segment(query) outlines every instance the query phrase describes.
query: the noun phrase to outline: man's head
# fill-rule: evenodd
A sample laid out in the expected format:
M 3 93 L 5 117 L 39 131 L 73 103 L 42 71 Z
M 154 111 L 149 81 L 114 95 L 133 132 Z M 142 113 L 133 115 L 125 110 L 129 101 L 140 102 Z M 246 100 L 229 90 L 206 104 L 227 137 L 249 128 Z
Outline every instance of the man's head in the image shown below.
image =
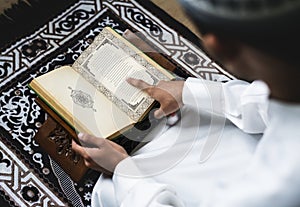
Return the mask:
M 279 99 L 281 94 L 288 90 L 287 88 L 280 92 L 278 90 L 284 86 L 286 81 L 292 82 L 286 74 L 297 72 L 295 79 L 298 75 L 298 82 L 300 82 L 299 73 L 300 75 L 300 53 L 298 52 L 300 47 L 300 11 L 300 0 L 180 0 L 188 14 L 198 27 L 203 36 L 204 43 L 207 48 L 215 58 L 225 65 L 228 70 L 238 77 L 249 80 L 260 79 L 265 81 L 269 84 L 272 94 L 281 93 L 277 95 Z M 291 72 L 286 71 L 291 69 Z

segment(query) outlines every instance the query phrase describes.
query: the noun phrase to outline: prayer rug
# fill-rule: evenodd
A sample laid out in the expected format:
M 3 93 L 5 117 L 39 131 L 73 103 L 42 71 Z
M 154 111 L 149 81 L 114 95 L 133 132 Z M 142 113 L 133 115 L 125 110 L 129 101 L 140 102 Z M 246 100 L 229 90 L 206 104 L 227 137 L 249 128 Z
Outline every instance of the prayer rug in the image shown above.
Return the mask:
M 35 94 L 28 88 L 28 84 L 33 78 L 46 73 L 62 65 L 72 64 L 79 55 L 92 41 L 95 36 L 106 26 L 110 26 L 121 34 L 128 28 L 135 32 L 140 32 L 154 48 L 160 51 L 173 63 L 177 66 L 176 73 L 184 78 L 191 76 L 217 81 L 227 81 L 233 77 L 224 71 L 203 52 L 200 41 L 182 25 L 177 22 L 149 1 L 141 0 L 79 0 L 40 27 L 15 40 L 1 49 L 0 60 L 0 88 L 1 94 L 0 103 L 0 182 L 1 206 L 90 206 L 92 189 L 100 173 L 92 171 L 88 172 L 86 177 L 77 183 L 73 182 L 67 174 L 46 154 L 40 148 L 33 138 L 39 128 L 47 118 L 46 113 L 34 102 Z

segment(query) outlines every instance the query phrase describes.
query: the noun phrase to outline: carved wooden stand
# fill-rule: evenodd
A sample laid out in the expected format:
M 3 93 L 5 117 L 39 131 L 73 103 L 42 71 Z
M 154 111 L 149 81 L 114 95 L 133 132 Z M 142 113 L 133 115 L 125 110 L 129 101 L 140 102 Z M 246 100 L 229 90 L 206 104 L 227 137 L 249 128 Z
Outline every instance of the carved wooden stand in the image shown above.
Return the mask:
M 37 98 L 36 101 L 40 107 L 47 112 L 49 116 L 37 133 L 34 138 L 40 146 L 53 160 L 57 162 L 66 173 L 76 182 L 80 181 L 88 169 L 85 165 L 83 160 L 80 155 L 76 154 L 71 147 L 72 139 L 77 141 L 77 137 L 75 131 L 70 127 L 56 114 L 43 102 Z

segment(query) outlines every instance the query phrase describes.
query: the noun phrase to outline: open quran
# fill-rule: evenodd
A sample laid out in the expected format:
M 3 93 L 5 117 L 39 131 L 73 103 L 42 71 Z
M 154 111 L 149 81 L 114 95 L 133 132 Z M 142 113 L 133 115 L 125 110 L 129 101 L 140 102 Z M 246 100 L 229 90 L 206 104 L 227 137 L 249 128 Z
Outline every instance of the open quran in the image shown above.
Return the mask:
M 48 73 L 33 79 L 29 86 L 35 91 L 39 98 L 61 117 L 64 121 L 78 132 L 83 132 L 104 138 L 113 139 L 144 118 L 156 101 L 142 91 L 130 85 L 126 80 L 129 77 L 141 79 L 152 85 L 154 85 L 161 80 L 171 80 L 175 77 L 167 71 L 121 36 L 112 29 L 107 27 L 95 38 L 93 42 L 77 59 L 73 65 L 60 67 Z

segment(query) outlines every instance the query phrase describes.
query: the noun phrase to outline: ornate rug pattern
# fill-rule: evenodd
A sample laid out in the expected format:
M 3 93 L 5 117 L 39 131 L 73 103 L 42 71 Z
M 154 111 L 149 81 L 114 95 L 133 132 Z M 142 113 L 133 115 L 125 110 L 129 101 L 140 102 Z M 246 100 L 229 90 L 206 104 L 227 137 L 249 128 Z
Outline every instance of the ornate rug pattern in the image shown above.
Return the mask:
M 0 102 L 0 191 L 2 200 L 11 206 L 90 206 L 91 192 L 99 174 L 92 171 L 79 183 L 73 182 L 65 172 L 48 156 L 41 150 L 33 138 L 39 128 L 47 118 L 47 114 L 34 102 L 35 95 L 27 86 L 32 79 L 63 65 L 72 64 L 82 51 L 92 42 L 94 37 L 107 25 L 113 28 L 121 35 L 127 28 L 140 33 L 147 37 L 147 41 L 172 61 L 179 68 L 175 71 L 178 75 L 186 77 L 191 76 L 217 81 L 225 81 L 233 78 L 208 57 L 197 45 L 191 42 L 193 35 L 188 32 L 186 28 L 174 21 L 150 2 L 141 0 L 80 0 L 72 6 L 40 28 L 24 38 L 18 40 L 3 50 L 0 57 L 0 89 L 1 93 Z

